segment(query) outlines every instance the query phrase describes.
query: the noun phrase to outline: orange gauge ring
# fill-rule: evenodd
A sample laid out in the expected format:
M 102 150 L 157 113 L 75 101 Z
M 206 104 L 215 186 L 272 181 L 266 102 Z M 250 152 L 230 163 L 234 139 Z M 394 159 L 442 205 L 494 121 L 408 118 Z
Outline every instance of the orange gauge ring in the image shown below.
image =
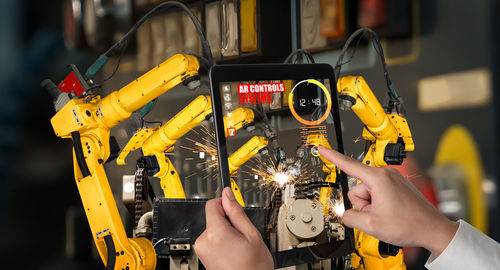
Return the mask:
M 320 82 L 314 79 L 307 79 L 309 80 L 305 80 L 301 81 L 294 86 L 288 97 L 288 102 L 290 110 L 292 114 L 296 119 L 298 121 L 306 125 L 318 125 L 325 121 L 328 116 L 332 106 L 332 103 L 330 94 L 327 88 Z M 327 99 L 327 109 L 322 117 L 317 120 L 313 121 L 308 121 L 300 117 L 297 113 L 294 108 L 293 99 L 293 93 L 296 87 L 300 84 L 305 82 L 310 83 L 312 83 L 320 87 L 324 93 Z

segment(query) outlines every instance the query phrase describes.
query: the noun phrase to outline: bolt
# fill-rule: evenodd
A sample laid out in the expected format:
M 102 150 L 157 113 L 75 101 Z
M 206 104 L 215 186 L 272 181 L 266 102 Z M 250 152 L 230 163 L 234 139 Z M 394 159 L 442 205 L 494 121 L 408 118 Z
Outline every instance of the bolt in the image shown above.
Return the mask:
M 316 203 L 312 203 L 311 206 L 314 210 L 317 206 Z
M 291 221 L 295 220 L 295 215 L 291 215 L 290 218 L 290 220 L 293 220 Z
M 315 232 L 316 231 L 316 227 L 315 226 L 311 226 L 311 231 Z

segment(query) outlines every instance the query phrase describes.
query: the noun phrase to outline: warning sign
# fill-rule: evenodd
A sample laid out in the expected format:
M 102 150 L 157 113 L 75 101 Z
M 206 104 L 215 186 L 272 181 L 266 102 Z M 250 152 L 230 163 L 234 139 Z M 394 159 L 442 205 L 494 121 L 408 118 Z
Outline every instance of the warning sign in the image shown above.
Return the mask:
M 230 137 L 235 137 L 236 135 L 236 130 L 233 126 L 232 128 L 227 128 L 227 136 Z

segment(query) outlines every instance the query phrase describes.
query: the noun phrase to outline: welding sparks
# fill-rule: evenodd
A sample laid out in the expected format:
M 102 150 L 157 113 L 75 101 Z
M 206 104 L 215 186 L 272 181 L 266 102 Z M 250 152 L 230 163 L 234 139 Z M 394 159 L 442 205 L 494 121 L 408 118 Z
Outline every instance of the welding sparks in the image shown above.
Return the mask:
M 273 180 L 282 186 L 284 186 L 289 180 L 289 176 L 287 174 L 283 173 L 277 173 L 273 175 Z
M 337 216 L 342 217 L 345 211 L 345 207 L 343 201 L 338 201 L 340 202 L 335 203 L 332 208 L 333 211 Z
M 187 150 L 191 151 L 195 156 L 198 156 L 201 161 L 196 164 L 205 169 L 201 170 L 207 174 L 202 179 L 211 178 L 216 179 L 215 174 L 217 174 L 217 170 L 215 170 L 218 164 L 217 161 L 217 150 L 215 142 L 215 136 L 214 131 L 206 126 L 202 125 L 198 133 L 195 129 L 191 130 L 198 135 L 196 139 L 192 138 L 186 138 L 187 141 L 193 144 L 192 146 L 181 145 L 180 147 Z M 198 174 L 199 173 L 194 173 L 184 178 L 189 178 Z M 186 160 L 193 160 L 193 157 L 187 157 Z

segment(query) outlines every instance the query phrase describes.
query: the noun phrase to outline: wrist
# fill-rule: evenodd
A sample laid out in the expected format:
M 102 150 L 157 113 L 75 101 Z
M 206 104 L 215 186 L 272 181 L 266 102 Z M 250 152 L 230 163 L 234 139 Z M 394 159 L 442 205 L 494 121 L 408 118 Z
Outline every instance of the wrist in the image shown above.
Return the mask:
M 446 217 L 441 220 L 435 225 L 434 229 L 428 232 L 425 242 L 420 245 L 428 250 L 435 256 L 439 256 L 447 247 L 454 237 L 457 231 L 459 226 L 459 222 L 452 221 L 447 219 Z

